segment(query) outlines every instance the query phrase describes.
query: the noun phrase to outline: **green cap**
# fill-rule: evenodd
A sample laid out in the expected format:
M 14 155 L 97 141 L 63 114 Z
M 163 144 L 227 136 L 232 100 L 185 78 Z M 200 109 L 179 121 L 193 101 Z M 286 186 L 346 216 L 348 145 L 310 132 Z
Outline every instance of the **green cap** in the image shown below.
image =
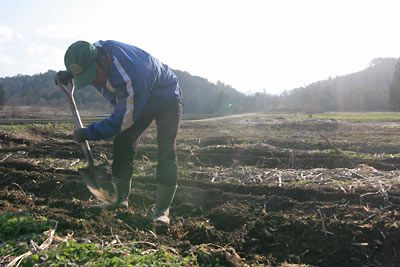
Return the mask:
M 73 74 L 74 84 L 76 89 L 82 88 L 90 84 L 95 80 L 96 76 L 96 68 L 95 59 L 97 55 L 97 51 L 96 47 L 92 44 L 85 41 L 78 41 L 70 45 L 65 54 L 64 61 L 67 70 Z

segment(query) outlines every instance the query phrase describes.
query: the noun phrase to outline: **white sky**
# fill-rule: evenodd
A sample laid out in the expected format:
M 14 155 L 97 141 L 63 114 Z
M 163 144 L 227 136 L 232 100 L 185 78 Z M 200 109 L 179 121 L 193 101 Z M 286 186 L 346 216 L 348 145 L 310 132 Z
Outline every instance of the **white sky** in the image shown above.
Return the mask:
M 0 0 L 0 77 L 45 72 L 50 69 L 55 70 L 64 69 L 63 58 L 66 48 L 77 39 L 91 42 L 110 39 L 126 42 L 142 48 L 173 68 L 206 78 L 214 82 L 221 81 L 232 86 L 238 90 L 247 93 L 264 90 L 276 94 L 320 80 L 361 70 L 367 67 L 370 61 L 377 57 L 400 57 L 400 1 L 312 0 L 244 0 L 238 1 L 230 0 L 143 0 L 139 1 L 105 0 Z

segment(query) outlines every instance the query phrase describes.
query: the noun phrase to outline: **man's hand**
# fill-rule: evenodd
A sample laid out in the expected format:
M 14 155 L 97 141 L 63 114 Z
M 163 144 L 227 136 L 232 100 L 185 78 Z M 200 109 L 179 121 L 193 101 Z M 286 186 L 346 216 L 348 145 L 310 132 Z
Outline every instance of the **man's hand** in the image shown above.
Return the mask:
M 58 85 L 59 85 L 60 82 L 63 85 L 67 85 L 72 82 L 73 76 L 71 72 L 67 71 L 58 71 L 55 77 L 55 84 Z
M 88 139 L 86 135 L 85 130 L 87 128 L 79 128 L 75 130 L 73 135 L 73 139 L 76 141 L 80 143 L 86 141 Z

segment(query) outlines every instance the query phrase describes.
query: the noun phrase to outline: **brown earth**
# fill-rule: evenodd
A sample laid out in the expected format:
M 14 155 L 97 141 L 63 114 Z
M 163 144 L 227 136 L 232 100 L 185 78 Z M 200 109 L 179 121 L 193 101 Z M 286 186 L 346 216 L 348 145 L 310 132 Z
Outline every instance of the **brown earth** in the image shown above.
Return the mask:
M 279 265 L 284 262 L 309 264 L 313 266 L 400 266 L 400 186 L 399 173 L 400 162 L 398 158 L 352 158 L 344 153 L 324 153 L 314 148 L 330 149 L 324 140 L 298 148 L 298 141 L 272 136 L 274 129 L 289 131 L 317 131 L 318 123 L 305 125 L 288 123 L 268 125 L 260 123 L 255 126 L 268 128 L 270 139 L 263 139 L 264 145 L 253 143 L 232 134 L 205 134 L 216 125 L 192 122 L 186 122 L 182 128 L 182 137 L 177 149 L 181 163 L 179 187 L 172 209 L 172 222 L 169 231 L 157 235 L 151 221 L 151 210 L 154 203 L 154 165 L 156 150 L 154 143 L 154 128 L 150 129 L 148 135 L 142 141 L 142 148 L 138 153 L 129 208 L 124 210 L 107 211 L 91 208 L 96 202 L 82 183 L 78 173 L 74 168 L 82 157 L 79 144 L 69 141 L 70 135 L 60 130 L 32 125 L 24 134 L 0 132 L 0 211 L 27 211 L 58 221 L 57 235 L 62 236 L 73 233 L 74 238 L 79 240 L 89 239 L 97 242 L 113 239 L 116 234 L 123 240 L 140 240 L 143 247 L 151 243 L 164 245 L 174 249 L 183 256 L 195 252 L 201 265 L 208 265 L 218 259 L 227 266 L 241 266 L 245 264 Z M 98 142 L 94 148 L 96 158 L 110 157 L 110 142 Z M 343 126 L 324 122 L 319 125 L 327 131 L 332 131 Z M 343 150 L 352 144 L 339 142 L 336 148 Z M 363 147 L 362 137 L 358 138 L 352 145 Z M 193 138 L 191 130 L 198 131 L 199 140 Z

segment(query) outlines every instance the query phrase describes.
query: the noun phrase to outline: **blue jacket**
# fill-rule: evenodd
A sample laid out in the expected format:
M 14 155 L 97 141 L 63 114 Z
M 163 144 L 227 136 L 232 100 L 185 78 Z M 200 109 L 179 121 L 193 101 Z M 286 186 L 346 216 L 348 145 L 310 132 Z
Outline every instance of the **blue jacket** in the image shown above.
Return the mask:
M 102 47 L 111 58 L 112 63 L 105 88 L 95 87 L 114 107 L 113 113 L 107 118 L 101 121 L 92 124 L 84 131 L 89 140 L 98 140 L 111 137 L 132 126 L 140 117 L 154 114 L 174 101 L 181 101 L 180 91 L 178 81 L 176 76 L 169 67 L 156 59 L 146 52 L 134 46 L 115 41 L 108 40 L 95 43 L 95 47 Z

